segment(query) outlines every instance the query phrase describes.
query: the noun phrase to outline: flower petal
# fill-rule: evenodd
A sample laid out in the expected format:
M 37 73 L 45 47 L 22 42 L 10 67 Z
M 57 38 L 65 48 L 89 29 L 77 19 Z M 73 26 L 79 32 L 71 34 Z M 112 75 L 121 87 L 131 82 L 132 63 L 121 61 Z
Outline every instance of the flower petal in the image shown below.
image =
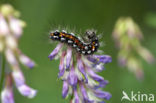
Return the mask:
M 23 54 L 20 54 L 19 57 L 20 62 L 26 66 L 30 68 L 32 68 L 36 65 L 35 64 L 30 58 Z
M 22 95 L 27 97 L 30 98 L 34 98 L 32 97 L 36 96 L 37 91 L 31 88 L 25 84 L 22 85 L 17 87 L 17 88 Z
M 89 99 L 88 95 L 87 94 L 86 90 L 81 82 L 80 87 L 80 89 L 84 100 L 85 102 L 86 103 L 94 103 L 94 101 Z
M 104 70 L 105 68 L 104 69 L 104 64 L 100 63 L 101 64 L 93 64 L 93 66 L 96 72 L 100 72 Z
M 67 82 L 68 81 L 63 81 L 62 96 L 64 99 L 67 95 L 69 90 L 69 86 Z
M 55 59 L 55 57 L 58 53 L 62 47 L 64 45 L 61 43 L 57 45 L 57 46 L 51 53 L 48 57 L 51 61 L 54 57 Z
M 69 69 L 70 67 L 71 60 L 72 54 L 72 49 L 70 47 L 67 49 L 66 62 L 66 69 Z
M 59 71 L 58 78 L 59 76 L 59 78 L 64 75 L 65 71 L 64 62 L 64 60 L 66 52 L 63 52 L 60 60 Z
M 13 92 L 12 88 L 6 88 L 8 87 L 4 88 L 4 89 L 1 93 L 1 95 L 2 103 L 14 103 L 14 99 Z
M 94 92 L 96 97 L 108 100 L 112 97 L 110 93 L 103 91 L 99 90 L 95 90 L 95 92 Z
M 86 67 L 86 69 L 89 75 L 95 80 L 100 82 L 104 80 L 103 77 L 102 77 L 98 75 L 92 70 L 91 71 L 90 67 Z
M 8 49 L 6 49 L 5 54 L 6 58 L 10 65 L 15 66 L 13 65 L 18 65 L 18 63 L 15 57 L 15 55 L 14 55 L 12 50 Z
M 74 103 L 80 103 L 80 99 L 78 95 L 76 88 L 74 91 Z
M 94 55 L 94 57 L 98 58 L 99 62 L 104 63 L 104 64 L 112 62 L 112 60 L 111 56 L 107 55 Z
M 13 78 L 17 87 L 22 85 L 26 82 L 25 81 L 23 74 L 19 68 L 18 67 L 14 67 L 14 69 L 12 73 Z
M 84 76 L 86 81 L 85 81 L 87 84 L 88 80 L 85 70 L 84 66 L 81 59 L 79 58 L 78 57 L 78 61 L 77 65 L 79 70 Z
M 22 32 L 22 26 L 20 25 L 20 21 L 19 20 L 12 17 L 9 18 L 10 28 L 11 30 L 18 39 L 22 34 L 23 30 Z
M 77 84 L 77 75 L 75 74 L 75 70 L 73 69 L 75 69 L 73 65 L 69 73 L 68 80 L 69 84 L 73 86 L 76 86 Z
M 9 34 L 9 29 L 7 23 L 5 19 L 2 15 L 1 13 L 0 15 L 0 37 L 2 35 L 3 36 L 7 36 L 5 35 Z

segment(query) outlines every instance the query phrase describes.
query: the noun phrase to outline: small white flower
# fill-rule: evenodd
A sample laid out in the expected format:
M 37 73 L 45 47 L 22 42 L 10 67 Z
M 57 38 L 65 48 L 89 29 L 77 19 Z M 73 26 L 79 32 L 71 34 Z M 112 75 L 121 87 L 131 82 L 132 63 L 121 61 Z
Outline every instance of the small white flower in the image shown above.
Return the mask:
M 4 36 L 8 35 L 9 31 L 8 25 L 1 13 L 0 14 L 0 37 L 3 35 Z
M 6 46 L 9 48 L 13 49 L 17 48 L 17 43 L 16 38 L 11 35 L 8 35 L 6 38 Z
M 12 17 L 10 17 L 9 21 L 10 19 L 10 28 L 14 35 L 18 38 L 21 36 L 23 31 L 22 30 L 21 23 L 20 25 L 20 20 L 16 19 Z
M 19 19 L 19 12 L 13 9 L 14 8 L 10 5 L 2 5 L 0 8 L 0 53 L 4 53 L 7 61 L 11 68 L 12 72 L 10 74 L 12 75 L 8 75 L 8 72 L 7 70 L 6 73 L 8 79 L 5 78 L 5 80 L 6 84 L 2 93 L 2 103 L 14 103 L 12 86 L 13 88 L 13 81 L 16 85 L 16 87 L 22 95 L 28 97 L 28 98 L 32 98 L 36 95 L 37 91 L 33 89 L 26 85 L 24 76 L 19 66 L 20 66 L 19 62 L 20 62 L 30 68 L 34 67 L 35 63 L 28 57 L 23 54 L 18 47 L 18 40 L 22 33 L 24 25 L 25 25 L 24 22 Z
M 12 88 L 6 88 L 2 91 L 1 95 L 2 103 L 14 103 L 14 98 Z
M 30 98 L 34 98 L 32 97 L 36 96 L 37 91 L 24 84 L 18 87 L 17 88 L 22 95 L 27 97 Z
M 12 75 L 14 80 L 17 87 L 24 84 L 25 82 L 25 80 L 23 74 L 18 67 L 17 69 L 12 72 Z

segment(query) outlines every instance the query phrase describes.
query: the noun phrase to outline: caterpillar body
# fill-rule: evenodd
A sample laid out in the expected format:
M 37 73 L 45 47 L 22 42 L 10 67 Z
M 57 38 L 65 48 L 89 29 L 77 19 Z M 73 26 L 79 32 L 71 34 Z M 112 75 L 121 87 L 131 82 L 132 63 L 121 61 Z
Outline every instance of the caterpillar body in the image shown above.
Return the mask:
M 67 33 L 64 31 L 60 32 L 58 31 L 54 31 L 56 32 L 51 32 L 50 35 L 50 39 L 62 42 L 63 43 L 65 43 L 70 46 L 74 48 L 75 48 L 75 50 L 79 53 L 83 54 L 84 55 L 90 55 L 97 51 L 99 46 L 99 42 L 97 36 L 96 38 L 95 32 L 89 31 L 86 32 L 87 37 L 87 41 L 89 42 L 85 42 L 81 40 L 73 34 L 71 33 Z

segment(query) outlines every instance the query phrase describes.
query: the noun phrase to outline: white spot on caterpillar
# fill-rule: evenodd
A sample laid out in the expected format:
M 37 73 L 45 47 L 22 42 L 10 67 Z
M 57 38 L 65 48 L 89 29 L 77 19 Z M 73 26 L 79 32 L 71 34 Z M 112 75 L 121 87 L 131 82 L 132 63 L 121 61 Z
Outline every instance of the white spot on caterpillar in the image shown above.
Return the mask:
M 73 47 L 77 47 L 77 45 L 75 44 L 73 44 Z
M 92 52 L 90 50 L 86 53 L 90 54 Z
M 65 38 L 61 38 L 61 41 L 65 41 Z
M 53 37 L 58 39 L 60 37 L 56 36 L 53 36 Z
M 80 48 L 76 48 L 78 52 L 79 50 L 80 52 Z
M 85 54 L 85 51 L 82 51 L 82 54 Z
M 85 50 L 88 50 L 88 46 L 85 46 Z
M 98 46 L 98 43 L 96 43 L 95 46 Z
M 68 39 L 68 43 L 73 43 L 73 41 L 69 40 Z

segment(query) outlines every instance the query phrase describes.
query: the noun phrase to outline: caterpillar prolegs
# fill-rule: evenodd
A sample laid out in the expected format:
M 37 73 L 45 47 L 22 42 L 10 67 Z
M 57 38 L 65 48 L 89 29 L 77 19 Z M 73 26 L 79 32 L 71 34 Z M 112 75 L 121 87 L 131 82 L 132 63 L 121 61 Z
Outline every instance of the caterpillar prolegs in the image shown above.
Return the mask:
M 86 33 L 86 37 L 87 37 L 86 41 L 88 42 L 83 42 L 85 41 L 81 40 L 73 34 L 71 33 L 67 33 L 64 31 L 60 32 L 58 31 L 54 31 L 56 32 L 51 32 L 50 35 L 50 39 L 54 40 L 59 41 L 68 45 L 74 48 L 75 48 L 75 50 L 79 53 L 83 54 L 84 55 L 90 55 L 97 51 L 99 46 L 99 43 L 98 38 L 95 33 L 96 32 L 88 31 Z

